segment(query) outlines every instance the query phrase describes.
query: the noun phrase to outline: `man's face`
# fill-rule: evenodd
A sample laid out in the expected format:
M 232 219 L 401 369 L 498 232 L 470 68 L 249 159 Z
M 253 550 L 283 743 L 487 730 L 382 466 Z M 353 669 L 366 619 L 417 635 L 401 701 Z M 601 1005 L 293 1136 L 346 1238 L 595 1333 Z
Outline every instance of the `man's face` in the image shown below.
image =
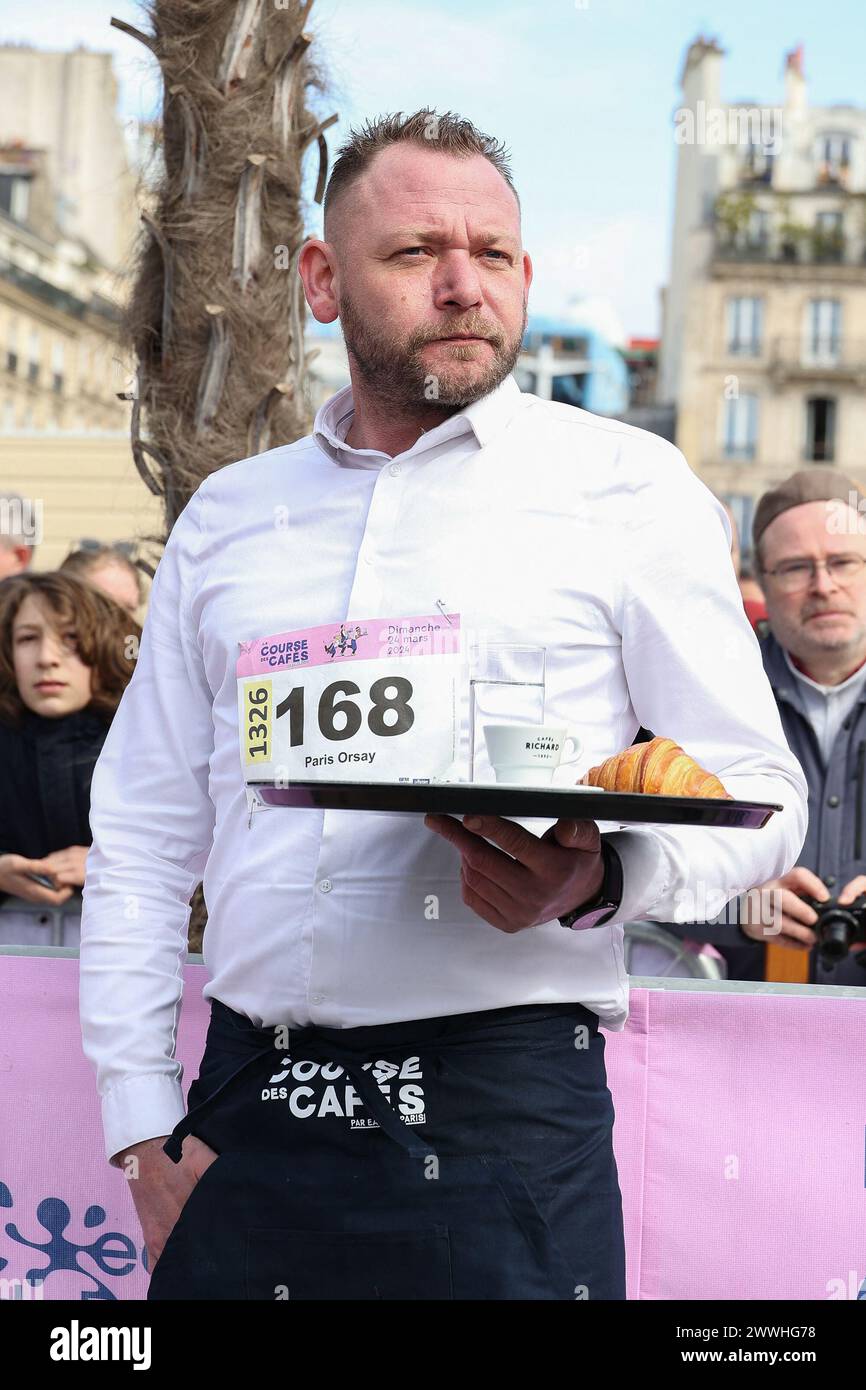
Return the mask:
M 13 666 L 20 696 L 26 707 L 45 718 L 58 718 L 84 708 L 92 698 L 92 671 L 78 656 L 74 623 L 64 623 L 46 606 L 30 594 L 21 604 L 13 622 L 12 637 Z
M 334 291 L 348 350 L 366 386 L 379 399 L 403 410 L 425 405 L 462 407 L 489 393 L 514 369 L 526 324 L 526 299 L 531 278 L 531 263 L 521 246 L 519 212 L 515 196 L 493 166 L 482 155 L 462 158 L 406 144 L 385 148 L 333 207 L 327 234 L 335 256 Z
M 808 664 L 809 659 L 834 653 L 855 663 L 866 651 L 866 580 L 863 567 L 852 583 L 841 584 L 821 567 L 802 589 L 786 593 L 779 577 L 765 572 L 796 560 L 826 561 L 833 556 L 866 556 L 866 526 L 862 517 L 845 503 L 815 501 L 787 509 L 772 521 L 761 538 L 762 581 L 770 623 L 777 639 L 792 654 Z

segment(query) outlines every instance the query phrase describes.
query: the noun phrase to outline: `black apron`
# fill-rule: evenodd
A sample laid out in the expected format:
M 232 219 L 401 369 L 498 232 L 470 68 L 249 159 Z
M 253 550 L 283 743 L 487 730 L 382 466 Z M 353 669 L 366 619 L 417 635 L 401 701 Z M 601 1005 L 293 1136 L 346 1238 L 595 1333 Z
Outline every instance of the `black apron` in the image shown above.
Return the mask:
M 163 1146 L 176 1163 L 185 1134 L 195 1134 L 220 1154 L 191 1191 L 151 1278 L 148 1299 L 391 1300 L 424 1299 L 621 1299 L 625 1297 L 621 1201 L 611 1140 L 613 1116 L 597 1016 L 577 1003 L 523 1006 L 373 1027 L 262 1029 L 214 999 L 201 1073 L 189 1092 L 189 1111 Z

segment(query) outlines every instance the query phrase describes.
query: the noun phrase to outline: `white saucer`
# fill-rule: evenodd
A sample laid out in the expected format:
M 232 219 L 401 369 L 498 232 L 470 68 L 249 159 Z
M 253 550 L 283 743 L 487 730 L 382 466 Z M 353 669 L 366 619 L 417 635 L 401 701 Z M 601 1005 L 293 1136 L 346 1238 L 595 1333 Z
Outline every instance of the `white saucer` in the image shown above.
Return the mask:
M 455 783 L 438 785 L 469 786 L 515 790 L 586 792 L 597 792 L 605 789 L 596 785 L 551 783 L 536 784 L 476 781 L 471 783 Z

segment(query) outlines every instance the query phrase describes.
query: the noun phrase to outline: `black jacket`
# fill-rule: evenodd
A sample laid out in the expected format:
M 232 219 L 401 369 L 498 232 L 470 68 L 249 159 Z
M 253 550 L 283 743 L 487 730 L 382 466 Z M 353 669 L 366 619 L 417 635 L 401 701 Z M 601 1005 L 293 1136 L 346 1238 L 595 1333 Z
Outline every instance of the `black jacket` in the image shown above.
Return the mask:
M 89 820 L 90 790 L 93 769 L 108 731 L 109 722 L 88 708 L 65 716 L 50 719 L 25 709 L 20 729 L 0 721 L 0 853 L 17 853 L 30 858 L 40 858 L 53 851 L 93 843 Z M 0 893 L 0 902 L 10 895 Z

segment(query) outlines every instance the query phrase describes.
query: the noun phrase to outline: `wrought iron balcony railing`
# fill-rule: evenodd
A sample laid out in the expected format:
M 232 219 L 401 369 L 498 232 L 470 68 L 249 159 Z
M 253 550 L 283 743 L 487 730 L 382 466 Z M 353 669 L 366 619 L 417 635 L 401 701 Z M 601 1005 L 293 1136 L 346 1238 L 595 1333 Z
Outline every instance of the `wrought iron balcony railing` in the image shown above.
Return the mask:
M 783 233 L 774 236 L 750 239 L 745 236 L 732 237 L 723 232 L 717 234 L 714 250 L 716 260 L 749 263 L 768 263 L 814 265 L 827 264 L 866 265 L 866 241 L 812 230 L 805 236 L 799 234 L 787 236 Z
M 858 377 L 866 375 L 866 340 L 829 335 L 773 337 L 768 344 L 767 358 L 770 371 L 776 375 L 807 377 L 847 376 Z

